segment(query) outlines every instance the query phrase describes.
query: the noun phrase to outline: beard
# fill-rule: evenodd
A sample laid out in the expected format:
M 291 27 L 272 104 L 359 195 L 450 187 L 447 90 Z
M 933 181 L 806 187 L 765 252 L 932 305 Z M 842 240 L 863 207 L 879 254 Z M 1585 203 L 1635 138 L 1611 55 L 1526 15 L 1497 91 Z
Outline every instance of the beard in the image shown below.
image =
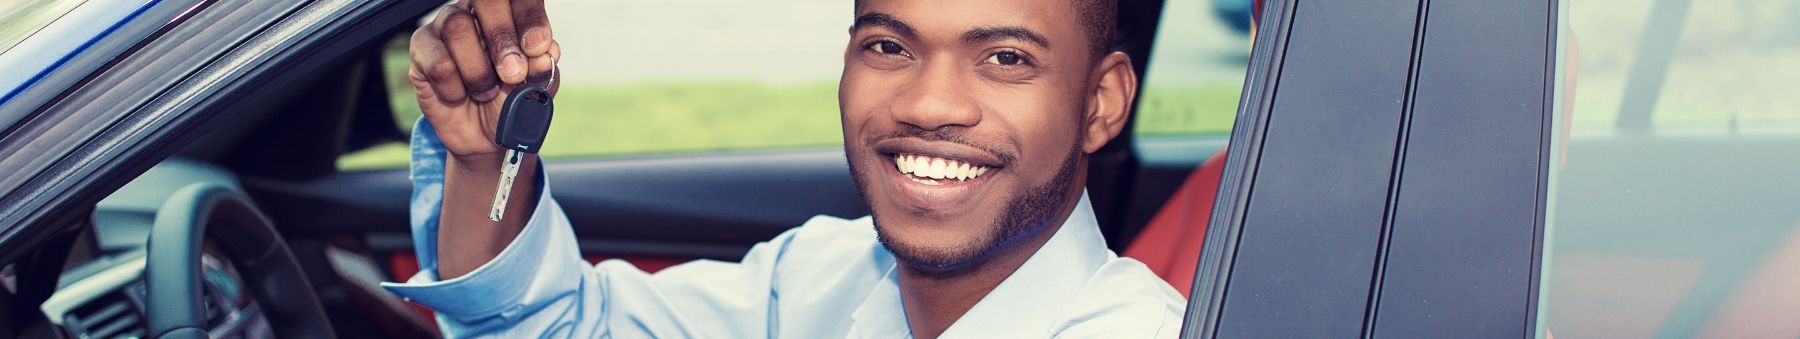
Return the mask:
M 988 225 L 981 225 L 987 231 L 980 237 L 956 246 L 932 246 L 928 244 L 909 242 L 892 237 L 882 226 L 882 214 L 872 211 L 878 241 L 893 254 L 900 263 L 921 271 L 934 274 L 951 274 L 984 262 L 1002 249 L 1008 248 L 1042 233 L 1065 211 L 1065 199 L 1075 180 L 1083 153 L 1078 140 L 1071 148 L 1055 175 L 1047 182 L 1027 189 L 1010 199 L 1005 205 L 1005 209 Z M 870 179 L 852 163 L 850 169 L 864 203 L 874 207 L 870 194 Z

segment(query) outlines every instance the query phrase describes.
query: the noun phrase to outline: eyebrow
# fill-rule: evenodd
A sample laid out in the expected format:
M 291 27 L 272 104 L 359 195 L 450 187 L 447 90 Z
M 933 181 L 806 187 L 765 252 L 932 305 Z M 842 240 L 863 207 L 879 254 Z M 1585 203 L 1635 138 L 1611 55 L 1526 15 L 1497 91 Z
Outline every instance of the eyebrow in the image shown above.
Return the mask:
M 864 28 L 879 27 L 886 28 L 907 39 L 913 39 L 917 37 L 917 32 L 913 27 L 897 18 L 884 13 L 873 13 L 860 16 L 856 19 L 850 30 L 853 35 Z
M 1040 34 L 1027 28 L 1019 26 L 997 26 L 973 29 L 962 34 L 962 40 L 967 43 L 974 43 L 1004 40 L 1020 40 L 1035 44 L 1042 48 L 1048 49 L 1050 44 L 1047 38 Z M 917 39 L 917 30 L 902 20 L 889 14 L 876 12 L 857 17 L 849 31 L 853 34 L 865 28 L 881 27 L 891 30 L 896 34 L 908 39 Z
M 1042 48 L 1049 49 L 1049 41 L 1041 35 L 1024 27 L 1016 26 L 999 26 L 993 27 L 978 28 L 966 32 L 962 35 L 962 39 L 967 43 L 972 43 L 996 41 L 1001 40 L 1021 40 L 1035 44 Z

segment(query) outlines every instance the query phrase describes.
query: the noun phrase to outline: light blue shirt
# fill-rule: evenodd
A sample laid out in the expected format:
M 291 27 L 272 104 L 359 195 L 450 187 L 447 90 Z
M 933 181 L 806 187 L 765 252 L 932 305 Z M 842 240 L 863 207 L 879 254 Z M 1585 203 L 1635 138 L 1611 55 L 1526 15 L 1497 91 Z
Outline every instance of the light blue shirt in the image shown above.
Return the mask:
M 434 309 L 445 336 L 452 337 L 777 338 L 911 338 L 898 287 L 894 256 L 877 241 L 870 217 L 849 220 L 821 215 L 752 248 L 739 263 L 699 260 L 648 274 L 621 260 L 610 260 L 590 266 L 580 255 L 575 235 L 560 205 L 551 196 L 547 177 L 537 174 L 541 189 L 534 213 L 521 233 L 493 260 L 460 277 L 441 281 L 435 276 L 437 226 L 443 191 L 445 151 L 432 128 L 421 119 L 414 131 L 412 143 L 412 229 L 421 271 L 407 282 L 383 284 L 391 292 Z M 1075 210 L 1043 247 L 950 327 L 940 338 L 1177 338 L 1186 301 L 1138 260 L 1118 257 L 1106 248 L 1085 193 Z

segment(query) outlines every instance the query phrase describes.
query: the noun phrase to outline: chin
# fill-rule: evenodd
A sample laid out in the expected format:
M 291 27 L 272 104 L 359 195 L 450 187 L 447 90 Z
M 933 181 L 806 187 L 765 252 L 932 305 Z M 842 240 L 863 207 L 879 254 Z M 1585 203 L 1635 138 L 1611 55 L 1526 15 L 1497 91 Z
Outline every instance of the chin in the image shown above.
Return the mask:
M 884 218 L 882 213 L 875 213 L 873 217 L 878 239 L 882 245 L 892 253 L 901 264 L 926 272 L 952 272 L 984 262 L 1000 245 L 996 238 L 997 228 L 993 225 L 961 225 L 972 229 L 943 229 L 957 226 L 947 225 L 929 225 L 911 224 Z

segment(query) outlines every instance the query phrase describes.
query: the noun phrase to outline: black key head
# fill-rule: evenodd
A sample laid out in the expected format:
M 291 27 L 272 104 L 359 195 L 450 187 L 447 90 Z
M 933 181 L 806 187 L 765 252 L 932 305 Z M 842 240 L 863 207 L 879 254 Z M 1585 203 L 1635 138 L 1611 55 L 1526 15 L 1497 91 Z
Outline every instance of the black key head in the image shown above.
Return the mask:
M 501 147 L 527 153 L 537 153 L 541 147 L 551 123 L 553 112 L 553 105 L 549 91 L 543 88 L 531 85 L 521 85 L 512 91 L 503 104 L 499 119 L 494 141 Z

